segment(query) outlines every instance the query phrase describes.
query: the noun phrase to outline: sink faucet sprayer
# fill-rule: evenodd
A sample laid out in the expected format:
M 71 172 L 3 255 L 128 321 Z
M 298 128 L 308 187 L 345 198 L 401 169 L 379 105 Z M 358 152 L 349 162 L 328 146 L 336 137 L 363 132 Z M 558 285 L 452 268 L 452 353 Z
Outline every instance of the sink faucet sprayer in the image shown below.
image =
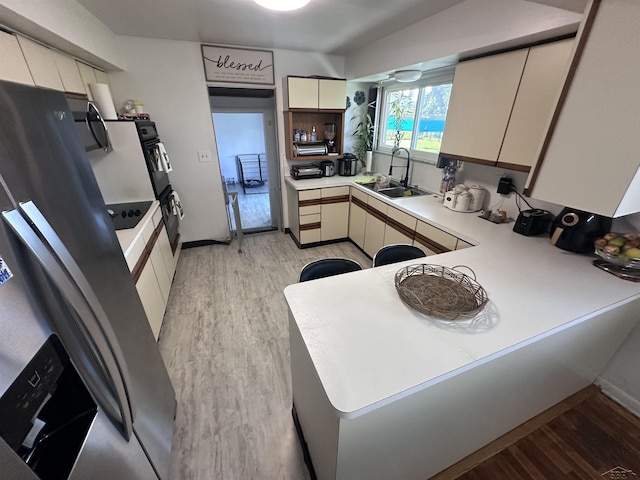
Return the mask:
M 394 150 L 393 149 L 392 153 L 390 165 L 388 174 L 391 175 L 393 167 L 394 167 L 393 162 L 395 155 L 398 151 L 403 150 L 407 153 L 406 171 L 404 179 L 400 181 L 400 184 L 407 188 L 408 186 L 409 173 L 410 161 L 410 155 L 409 151 L 405 148 L 398 148 Z

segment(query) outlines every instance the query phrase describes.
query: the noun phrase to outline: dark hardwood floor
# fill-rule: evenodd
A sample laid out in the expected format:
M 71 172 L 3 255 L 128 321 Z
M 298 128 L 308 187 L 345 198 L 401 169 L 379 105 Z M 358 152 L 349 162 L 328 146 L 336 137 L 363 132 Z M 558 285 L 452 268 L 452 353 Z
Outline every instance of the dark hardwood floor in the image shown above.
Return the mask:
M 521 480 L 590 479 L 640 479 L 640 419 L 603 394 L 594 385 L 526 423 L 448 469 L 437 475 L 432 479 L 484 480 L 513 479 Z

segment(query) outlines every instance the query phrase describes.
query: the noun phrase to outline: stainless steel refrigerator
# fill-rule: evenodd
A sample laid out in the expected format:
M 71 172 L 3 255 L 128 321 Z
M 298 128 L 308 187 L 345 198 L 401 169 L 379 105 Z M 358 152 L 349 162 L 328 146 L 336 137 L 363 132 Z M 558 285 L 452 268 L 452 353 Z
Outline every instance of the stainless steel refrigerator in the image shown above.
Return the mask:
M 4 479 L 168 479 L 174 418 L 176 409 L 175 394 L 140 301 L 64 95 L 59 92 L 0 81 L 0 295 L 0 476 Z

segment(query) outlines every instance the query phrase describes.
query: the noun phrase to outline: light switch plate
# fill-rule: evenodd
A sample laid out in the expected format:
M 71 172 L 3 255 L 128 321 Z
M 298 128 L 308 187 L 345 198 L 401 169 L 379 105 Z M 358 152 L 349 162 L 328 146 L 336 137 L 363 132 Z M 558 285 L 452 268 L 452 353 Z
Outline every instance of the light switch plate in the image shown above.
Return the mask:
M 212 162 L 211 153 L 209 150 L 200 150 L 197 152 L 200 163 L 201 162 Z

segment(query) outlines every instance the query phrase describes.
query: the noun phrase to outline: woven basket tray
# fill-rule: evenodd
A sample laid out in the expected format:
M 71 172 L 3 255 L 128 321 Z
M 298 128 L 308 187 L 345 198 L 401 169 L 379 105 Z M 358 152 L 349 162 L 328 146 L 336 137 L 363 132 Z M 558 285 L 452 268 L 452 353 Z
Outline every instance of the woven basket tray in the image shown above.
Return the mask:
M 438 265 L 426 264 L 405 266 L 395 274 L 395 286 L 402 301 L 422 314 L 446 320 L 458 320 L 470 318 L 482 310 L 488 301 L 486 291 L 475 279 L 475 272 L 468 267 L 460 265 L 450 268 Z M 473 275 L 473 278 L 457 270 L 460 266 L 470 270 Z

